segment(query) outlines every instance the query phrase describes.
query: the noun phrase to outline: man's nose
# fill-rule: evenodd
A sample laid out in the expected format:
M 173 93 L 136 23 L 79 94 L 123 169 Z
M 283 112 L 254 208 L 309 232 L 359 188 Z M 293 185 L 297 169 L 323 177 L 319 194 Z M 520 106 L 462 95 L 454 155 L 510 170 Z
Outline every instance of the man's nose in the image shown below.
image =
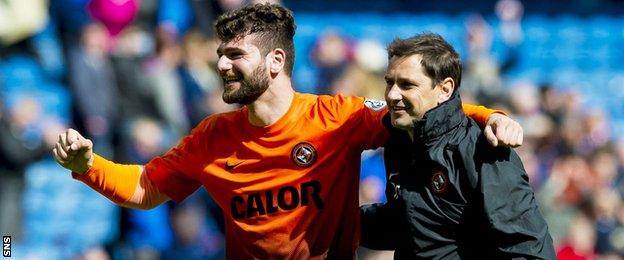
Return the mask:
M 232 68 L 231 60 L 224 55 L 220 57 L 218 61 L 217 66 L 219 73 L 222 74 L 226 72 Z
M 386 99 L 389 104 L 390 102 L 391 101 L 397 101 L 402 99 L 401 92 L 397 85 L 395 84 L 392 85 L 387 87 L 386 95 Z

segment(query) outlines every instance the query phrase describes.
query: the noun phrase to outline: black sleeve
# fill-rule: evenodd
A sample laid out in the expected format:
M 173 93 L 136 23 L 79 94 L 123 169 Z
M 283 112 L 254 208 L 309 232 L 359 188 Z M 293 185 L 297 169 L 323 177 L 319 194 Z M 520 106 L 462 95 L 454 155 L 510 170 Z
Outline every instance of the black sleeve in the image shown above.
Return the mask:
M 368 204 L 360 207 L 361 223 L 361 234 L 360 245 L 373 250 L 395 250 L 396 246 L 397 228 L 396 230 L 397 217 L 394 213 L 394 211 L 389 204 L 375 203 L 377 204 Z
M 496 254 L 504 258 L 556 259 L 552 239 L 549 233 L 547 225 L 539 209 L 532 189 L 529 185 L 528 178 L 520 159 L 514 151 L 508 148 L 489 149 L 489 158 L 480 165 L 480 186 L 484 210 L 490 229 L 491 241 L 495 244 Z

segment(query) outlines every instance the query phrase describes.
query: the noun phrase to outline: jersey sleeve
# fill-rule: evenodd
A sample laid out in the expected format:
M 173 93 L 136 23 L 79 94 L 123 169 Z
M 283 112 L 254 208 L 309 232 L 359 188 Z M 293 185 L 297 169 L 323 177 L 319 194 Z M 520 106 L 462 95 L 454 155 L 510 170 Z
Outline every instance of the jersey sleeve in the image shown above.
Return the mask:
M 149 179 L 156 187 L 160 191 L 179 203 L 200 187 L 201 183 L 194 177 L 201 173 L 203 168 L 202 156 L 206 155 L 207 140 L 205 133 L 206 126 L 210 123 L 208 118 L 194 129 L 178 143 L 178 145 L 171 149 L 164 155 L 153 159 L 145 166 L 145 170 Z
M 72 172 L 72 177 L 86 184 L 112 201 L 118 204 L 122 204 L 128 201 L 134 194 L 140 177 L 140 167 L 137 165 L 129 165 L 117 164 L 107 160 L 97 154 L 93 154 L 94 158 L 93 164 L 88 171 L 83 174 Z
M 362 150 L 373 149 L 383 146 L 389 137 L 389 133 L 384 126 L 382 122 L 383 117 L 388 111 L 385 101 L 368 99 L 361 97 L 357 97 L 351 96 L 347 97 L 339 95 L 335 98 L 338 105 L 338 113 L 352 131 L 350 133 L 353 142 L 358 145 Z
M 498 113 L 506 115 L 507 114 L 499 110 L 495 110 L 487 108 L 483 106 L 468 104 L 463 103 L 465 104 L 462 104 L 462 108 L 465 114 L 469 117 L 475 120 L 481 127 L 485 126 L 490 115 L 494 113 Z

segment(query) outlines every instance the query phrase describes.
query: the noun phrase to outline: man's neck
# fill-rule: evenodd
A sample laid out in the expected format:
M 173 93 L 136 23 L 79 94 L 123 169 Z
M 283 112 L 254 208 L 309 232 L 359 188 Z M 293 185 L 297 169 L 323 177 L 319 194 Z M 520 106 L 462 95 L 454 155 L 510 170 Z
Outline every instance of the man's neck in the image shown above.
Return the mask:
M 279 82 L 276 82 L 269 87 L 257 100 L 247 106 L 248 110 L 248 119 L 251 125 L 262 127 L 270 125 L 276 122 L 285 115 L 289 109 L 294 97 L 294 91 L 291 84 L 290 79 Z

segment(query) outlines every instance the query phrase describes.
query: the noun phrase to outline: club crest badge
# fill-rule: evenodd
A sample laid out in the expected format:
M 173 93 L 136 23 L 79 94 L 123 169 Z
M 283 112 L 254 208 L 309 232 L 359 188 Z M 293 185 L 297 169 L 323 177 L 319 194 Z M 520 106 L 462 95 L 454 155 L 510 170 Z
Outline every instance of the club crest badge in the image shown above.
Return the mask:
M 442 170 L 438 169 L 436 171 L 435 169 L 431 179 L 431 189 L 437 194 L 441 194 L 445 192 L 448 187 L 449 183 L 449 181 L 447 175 Z
M 364 101 L 364 105 L 370 109 L 374 111 L 379 111 L 381 110 L 386 106 L 386 102 L 381 100 L 367 99 Z
M 296 145 L 295 145 L 291 152 L 291 159 L 297 166 L 302 167 L 308 167 L 316 161 L 317 157 L 317 152 L 315 148 L 309 143 L 305 142 L 302 142 Z

